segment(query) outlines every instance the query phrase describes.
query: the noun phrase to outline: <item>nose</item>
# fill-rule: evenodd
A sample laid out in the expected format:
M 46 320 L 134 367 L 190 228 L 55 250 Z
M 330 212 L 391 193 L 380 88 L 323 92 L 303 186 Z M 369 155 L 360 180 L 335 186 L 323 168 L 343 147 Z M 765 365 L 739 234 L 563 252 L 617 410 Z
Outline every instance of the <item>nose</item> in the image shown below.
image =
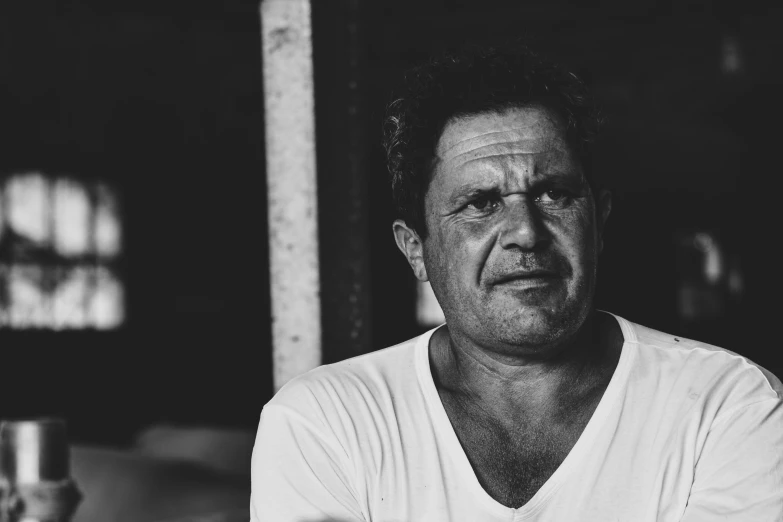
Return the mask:
M 499 243 L 505 249 L 517 248 L 524 250 L 534 250 L 540 247 L 551 239 L 549 232 L 536 205 L 525 195 L 507 204 L 506 213 L 499 236 Z

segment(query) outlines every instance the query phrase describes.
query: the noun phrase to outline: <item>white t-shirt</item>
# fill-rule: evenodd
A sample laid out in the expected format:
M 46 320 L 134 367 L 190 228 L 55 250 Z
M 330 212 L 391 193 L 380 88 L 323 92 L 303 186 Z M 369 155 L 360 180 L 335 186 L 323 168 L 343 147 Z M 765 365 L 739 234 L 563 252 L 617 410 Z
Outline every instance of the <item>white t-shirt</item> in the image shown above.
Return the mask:
M 743 357 L 723 349 L 648 329 L 618 318 L 625 340 L 616 370 L 589 423 L 566 459 L 529 502 L 515 510 L 498 503 L 483 490 L 460 444 L 440 400 L 430 371 L 428 348 L 432 332 L 390 348 L 312 370 L 285 385 L 263 409 L 252 459 L 251 522 L 337 522 L 540 521 L 563 522 L 712 522 L 716 521 L 783 522 L 783 387 L 779 379 Z

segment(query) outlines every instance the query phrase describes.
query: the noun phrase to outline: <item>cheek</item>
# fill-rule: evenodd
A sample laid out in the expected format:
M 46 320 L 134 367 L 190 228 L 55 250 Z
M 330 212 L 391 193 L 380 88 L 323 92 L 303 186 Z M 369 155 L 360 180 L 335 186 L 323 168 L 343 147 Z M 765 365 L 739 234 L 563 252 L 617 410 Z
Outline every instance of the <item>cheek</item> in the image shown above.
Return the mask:
M 452 231 L 445 231 L 441 230 L 437 235 L 429 246 L 431 247 L 427 251 L 429 262 L 436 266 L 439 271 L 448 274 L 454 274 L 464 263 L 468 256 L 465 242 L 461 235 Z
M 561 214 L 550 219 L 548 225 L 553 232 L 560 249 L 565 254 L 573 261 L 579 261 L 583 262 L 597 255 L 597 234 L 592 210 L 588 207 L 576 209 L 572 212 Z
M 443 279 L 446 285 L 460 287 L 465 285 L 465 281 L 473 281 L 477 280 L 494 243 L 492 232 L 485 226 L 474 224 L 467 225 L 463 223 L 461 226 L 447 227 L 443 226 L 431 231 L 424 249 L 424 257 L 430 278 Z
M 458 271 L 474 271 L 482 266 L 486 261 L 496 241 L 497 233 L 495 229 L 497 225 L 490 222 L 473 222 L 469 223 L 462 223 L 458 226 L 451 227 L 448 232 L 451 250 L 454 254 L 450 262 L 453 268 Z
M 567 244 L 568 256 L 575 260 L 579 260 L 582 263 L 591 264 L 597 255 L 597 233 L 592 218 L 589 216 L 579 216 L 565 224 L 563 231 L 564 240 Z

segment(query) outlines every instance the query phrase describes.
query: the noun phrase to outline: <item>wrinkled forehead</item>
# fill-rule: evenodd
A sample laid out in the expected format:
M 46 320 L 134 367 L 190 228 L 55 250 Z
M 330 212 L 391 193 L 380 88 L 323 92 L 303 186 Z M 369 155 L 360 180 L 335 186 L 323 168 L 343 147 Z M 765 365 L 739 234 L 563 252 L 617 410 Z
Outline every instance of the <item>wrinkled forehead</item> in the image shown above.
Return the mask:
M 559 117 L 551 111 L 540 107 L 529 107 L 509 110 L 499 113 L 483 113 L 452 120 L 445 127 L 436 147 L 436 155 L 438 163 L 452 166 L 461 164 L 485 157 L 489 158 L 503 155 L 552 153 L 570 155 L 570 148 L 567 142 L 565 126 Z

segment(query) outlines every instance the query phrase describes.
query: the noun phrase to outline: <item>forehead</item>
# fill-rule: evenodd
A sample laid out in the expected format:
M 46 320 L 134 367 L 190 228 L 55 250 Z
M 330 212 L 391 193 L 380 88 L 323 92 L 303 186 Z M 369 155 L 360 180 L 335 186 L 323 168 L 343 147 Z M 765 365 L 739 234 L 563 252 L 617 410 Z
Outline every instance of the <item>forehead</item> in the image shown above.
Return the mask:
M 436 147 L 436 156 L 440 167 L 449 170 L 461 167 L 470 162 L 522 155 L 527 156 L 559 156 L 570 160 L 570 149 L 566 140 L 565 127 L 559 117 L 547 109 L 538 107 L 529 107 L 509 110 L 501 113 L 483 113 L 453 120 L 446 125 Z

